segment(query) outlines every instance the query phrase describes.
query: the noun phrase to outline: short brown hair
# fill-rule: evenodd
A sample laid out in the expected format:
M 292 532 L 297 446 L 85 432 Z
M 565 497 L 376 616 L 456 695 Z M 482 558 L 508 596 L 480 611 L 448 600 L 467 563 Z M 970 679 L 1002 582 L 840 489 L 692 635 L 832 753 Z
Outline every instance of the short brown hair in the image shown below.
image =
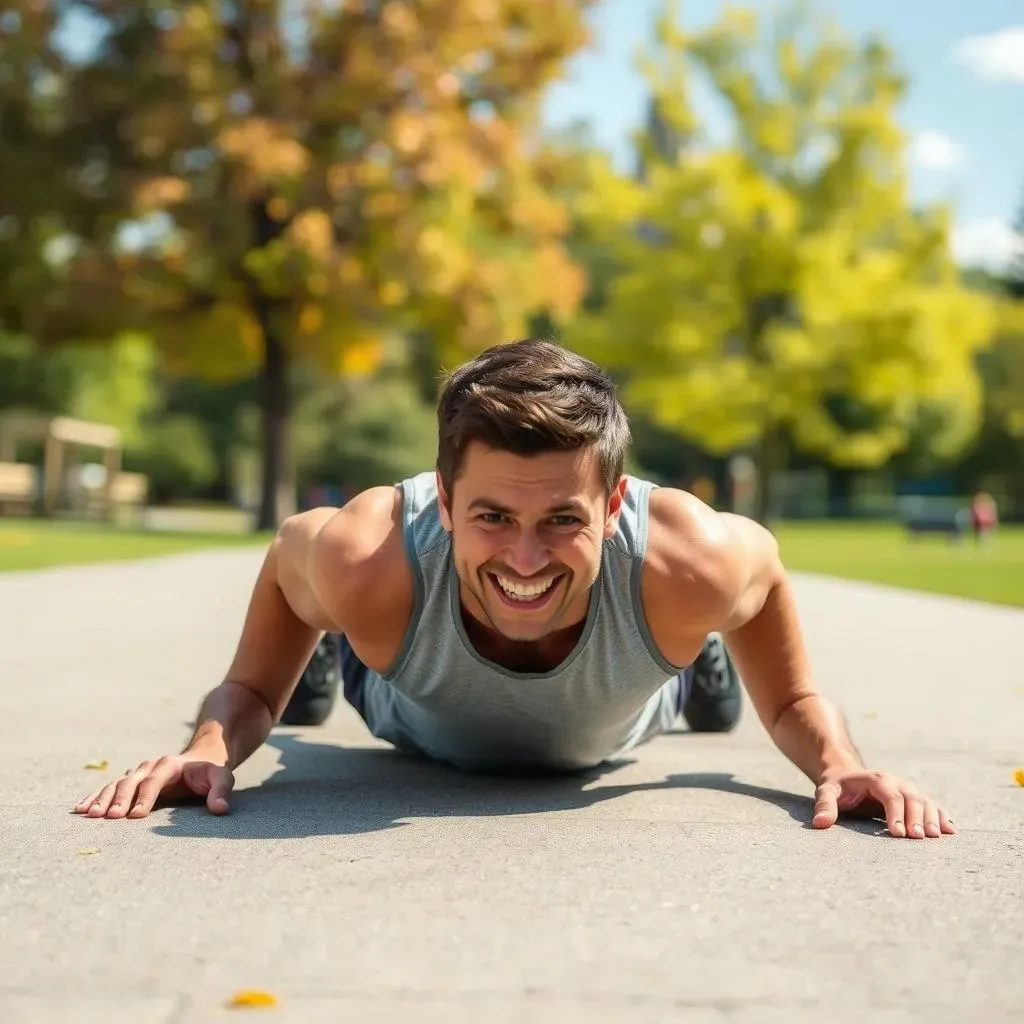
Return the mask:
M 451 492 L 469 443 L 478 441 L 494 449 L 526 456 L 552 451 L 569 451 L 595 446 L 606 491 L 610 493 L 620 480 L 631 438 L 628 420 L 619 402 L 616 386 L 609 374 L 593 362 L 553 342 L 540 339 L 528 339 L 491 347 L 453 371 L 445 382 L 438 404 L 438 449 L 437 468 L 446 489 Z

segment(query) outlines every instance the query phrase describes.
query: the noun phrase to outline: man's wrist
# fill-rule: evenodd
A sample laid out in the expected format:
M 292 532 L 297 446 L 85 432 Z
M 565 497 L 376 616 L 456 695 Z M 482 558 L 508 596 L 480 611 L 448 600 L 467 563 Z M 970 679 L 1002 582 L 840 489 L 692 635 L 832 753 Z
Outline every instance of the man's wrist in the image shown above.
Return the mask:
M 198 732 L 183 751 L 181 755 L 195 758 L 219 765 L 227 765 L 230 759 L 230 754 L 222 736 L 211 730 L 207 732 Z
M 820 693 L 810 693 L 790 705 L 779 717 L 772 732 L 772 739 L 783 753 L 816 785 L 830 777 L 864 769 L 863 759 L 852 740 L 844 714 Z
M 829 779 L 855 772 L 866 771 L 866 766 L 856 751 L 846 747 L 828 747 L 821 753 L 821 765 L 818 782 L 820 783 Z

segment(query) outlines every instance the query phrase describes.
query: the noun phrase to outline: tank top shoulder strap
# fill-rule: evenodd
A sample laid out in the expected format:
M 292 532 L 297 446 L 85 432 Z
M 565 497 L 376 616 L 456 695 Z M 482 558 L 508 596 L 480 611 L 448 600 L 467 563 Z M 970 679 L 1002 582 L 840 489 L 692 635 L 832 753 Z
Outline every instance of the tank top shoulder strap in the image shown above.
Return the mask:
M 425 472 L 405 479 L 399 484 L 403 498 L 403 530 L 407 552 L 414 563 L 418 562 L 423 556 L 447 540 L 447 534 L 441 523 L 435 473 Z
M 653 482 L 628 475 L 626 492 L 621 506 L 617 531 L 611 541 L 617 548 L 635 561 L 642 563 L 646 555 L 648 534 L 649 510 L 650 493 L 658 486 Z

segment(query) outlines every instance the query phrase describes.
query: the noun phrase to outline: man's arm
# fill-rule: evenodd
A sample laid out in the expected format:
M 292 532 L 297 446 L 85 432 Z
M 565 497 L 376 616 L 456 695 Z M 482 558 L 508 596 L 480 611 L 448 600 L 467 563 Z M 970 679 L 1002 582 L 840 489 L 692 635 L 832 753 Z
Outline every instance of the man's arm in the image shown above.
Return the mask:
M 775 744 L 812 782 L 819 783 L 828 771 L 865 768 L 849 732 L 844 716 L 836 706 L 822 695 L 815 683 L 791 584 L 783 566 L 776 538 L 760 524 L 740 516 L 720 514 L 731 536 L 725 553 L 727 577 L 731 577 L 730 591 L 739 597 L 722 625 L 723 635 L 759 717 Z
M 338 511 L 321 507 L 288 519 L 281 527 L 270 546 L 254 586 L 236 652 L 223 682 L 205 697 L 199 710 L 195 730 L 182 753 L 235 769 L 263 744 L 275 722 L 279 719 L 323 631 L 340 629 L 336 621 L 342 600 L 338 584 L 322 583 L 315 564 L 319 537 Z
M 813 826 L 824 829 L 834 824 L 842 810 L 884 816 L 892 835 L 924 838 L 956 831 L 946 812 L 912 786 L 884 773 L 867 769 L 850 736 L 843 714 L 815 685 L 790 581 L 783 567 L 776 538 L 760 524 L 740 516 L 717 513 L 688 495 L 666 500 L 664 520 L 679 552 L 673 577 L 685 580 L 682 620 L 688 629 L 721 630 L 758 716 L 778 748 L 816 785 Z
M 835 824 L 843 810 L 878 816 L 884 813 L 892 836 L 935 837 L 955 830 L 947 813 L 904 781 L 865 767 L 839 709 L 820 692 L 814 680 L 791 584 L 784 570 L 775 538 L 761 524 L 740 516 L 716 512 L 692 496 L 666 488 L 650 497 L 654 526 L 648 541 L 651 588 L 645 595 L 647 613 L 667 645 L 669 660 L 684 666 L 710 632 L 721 631 L 759 718 L 778 749 L 815 783 L 813 826 L 823 829 Z
M 282 525 L 267 552 L 253 589 L 236 653 L 222 683 L 207 694 L 200 707 L 193 735 L 181 753 L 143 762 L 137 769 L 76 804 L 75 811 L 94 817 L 145 817 L 161 796 L 174 800 L 192 794 L 204 796 L 211 811 L 224 814 L 234 780 L 232 771 L 261 746 L 282 713 L 323 631 L 346 632 L 353 618 L 367 614 L 365 595 L 357 607 L 349 595 L 359 594 L 365 568 L 378 559 L 392 528 L 396 493 L 391 487 L 366 491 L 342 509 L 318 509 L 292 517 Z

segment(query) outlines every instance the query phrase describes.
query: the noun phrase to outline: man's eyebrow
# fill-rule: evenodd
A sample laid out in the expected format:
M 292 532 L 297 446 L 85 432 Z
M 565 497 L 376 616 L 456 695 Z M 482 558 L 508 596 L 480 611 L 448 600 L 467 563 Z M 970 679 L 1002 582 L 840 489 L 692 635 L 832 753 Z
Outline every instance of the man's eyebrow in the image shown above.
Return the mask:
M 478 509 L 495 512 L 506 515 L 515 515 L 515 511 L 503 505 L 499 502 L 483 497 L 479 497 L 470 502 L 468 508 L 471 511 Z M 580 514 L 585 511 L 585 506 L 577 499 L 572 499 L 551 507 L 545 513 L 549 515 L 567 513 Z

